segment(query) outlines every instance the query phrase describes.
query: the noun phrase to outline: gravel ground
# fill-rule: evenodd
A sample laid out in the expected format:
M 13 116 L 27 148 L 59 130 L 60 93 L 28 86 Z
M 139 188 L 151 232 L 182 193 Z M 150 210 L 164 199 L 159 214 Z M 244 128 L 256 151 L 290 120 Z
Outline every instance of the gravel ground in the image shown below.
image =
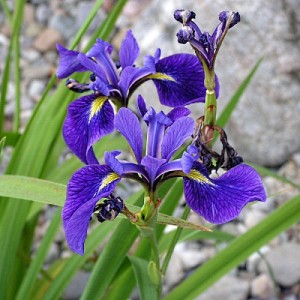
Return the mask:
M 22 107 L 22 127 L 24 128 L 50 77 L 56 69 L 58 58 L 55 47 L 56 43 L 61 43 L 67 46 L 78 29 L 84 21 L 92 6 L 94 1 L 82 1 L 72 0 L 60 1 L 32 0 L 26 2 L 21 41 Z M 232 271 L 210 289 L 197 299 L 258 299 L 279 299 L 293 300 L 300 299 L 300 225 L 296 225 L 276 238 L 260 250 L 263 256 L 255 254 L 248 258 L 246 262 Z M 177 244 L 165 281 L 164 291 L 167 291 L 173 287 L 195 268 L 209 259 L 227 245 L 223 243 L 217 245 L 210 241 L 201 241 Z M 266 204 L 260 203 L 247 207 L 236 221 L 224 225 L 220 227 L 224 231 L 238 235 L 243 233 L 263 219 L 278 206 L 297 194 L 297 190 L 270 177 L 265 177 L 264 181 L 269 197 Z M 124 11 L 123 15 L 118 22 L 112 41 L 117 45 L 123 36 L 125 31 L 132 26 L 151 1 L 130 0 Z M 278 169 L 278 173 L 300 183 L 300 153 L 296 153 Z M 8 47 L 11 32 L 2 11 L 0 11 L 0 73 L 2 73 L 5 56 Z M 64 299 L 78 299 L 81 292 L 89 276 L 87 271 L 82 269 L 76 276 L 65 292 Z M 57 236 L 51 248 L 47 264 L 60 257 L 65 257 L 70 254 L 64 240 L 64 234 L 62 229 Z M 14 78 L 12 77 L 9 84 L 6 112 L 6 128 L 10 130 L 14 105 Z M 36 235 L 36 249 L 56 209 L 48 209 L 41 217 Z M 104 18 L 114 1 L 105 1 L 90 29 L 82 42 L 83 45 L 95 28 Z M 10 157 L 11 149 L 6 147 L 4 154 L 0 172 L 3 173 Z M 191 214 L 190 220 L 197 223 L 204 224 L 202 219 L 195 214 Z M 274 274 L 269 273 L 265 260 L 270 264 Z

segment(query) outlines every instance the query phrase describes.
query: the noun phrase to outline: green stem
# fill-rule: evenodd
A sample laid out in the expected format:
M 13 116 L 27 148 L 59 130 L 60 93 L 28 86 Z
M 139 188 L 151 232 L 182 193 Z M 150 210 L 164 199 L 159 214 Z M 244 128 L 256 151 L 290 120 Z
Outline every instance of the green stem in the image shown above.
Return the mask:
M 161 299 L 162 285 L 162 276 L 160 266 L 160 262 L 158 245 L 157 240 L 155 234 L 155 230 L 153 230 L 151 235 L 147 235 L 149 236 L 147 237 L 150 242 L 152 250 L 152 254 L 153 260 L 156 266 L 156 272 L 155 277 L 157 281 L 156 283 L 157 289 L 157 299 Z
M 182 227 L 177 227 L 175 234 L 168 249 L 166 256 L 163 262 L 161 270 L 163 276 L 166 273 L 168 266 L 176 245 L 179 239 L 181 233 L 183 229 Z M 186 220 L 189 214 L 190 210 L 190 208 L 186 205 L 182 215 L 181 219 Z

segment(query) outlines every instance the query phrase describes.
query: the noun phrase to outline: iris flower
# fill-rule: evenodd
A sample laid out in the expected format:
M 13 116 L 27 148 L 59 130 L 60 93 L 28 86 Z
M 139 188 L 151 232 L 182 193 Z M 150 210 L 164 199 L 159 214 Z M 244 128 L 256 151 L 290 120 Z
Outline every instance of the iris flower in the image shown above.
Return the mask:
M 69 181 L 67 189 L 67 198 L 63 210 L 63 222 L 67 241 L 72 251 L 82 255 L 84 251 L 84 245 L 91 216 L 97 207 L 102 204 L 97 204 L 101 198 L 109 199 L 119 182 L 124 179 L 132 179 L 142 184 L 149 197 L 155 196 L 159 185 L 170 178 L 177 177 L 183 177 L 185 199 L 189 206 L 208 221 L 217 224 L 224 223 L 236 218 L 245 205 L 253 201 L 265 201 L 266 195 L 259 175 L 253 168 L 245 164 L 238 164 L 223 175 L 215 179 L 210 178 L 207 169 L 198 159 L 198 150 L 194 145 L 190 145 L 187 150 L 180 159 L 174 159 L 173 157 L 177 150 L 190 138 L 194 131 L 194 120 L 188 116 L 190 112 L 186 107 L 175 108 L 167 114 L 160 112 L 156 113 L 153 108 L 147 109 L 143 98 L 139 96 L 138 101 L 139 112 L 147 126 L 146 154 L 143 153 L 143 137 L 141 125 L 137 116 L 127 108 L 121 108 L 115 118 L 114 123 L 116 129 L 124 136 L 132 150 L 135 162 L 122 161 L 117 158 L 121 151 L 106 152 L 105 157 L 105 164 L 94 164 L 86 166 L 76 172 Z M 120 212 L 122 207 L 118 201 L 113 207 L 114 215 Z M 105 208 L 110 208 L 110 202 L 108 205 L 104 204 Z
M 194 12 L 186 10 L 176 10 L 174 14 L 174 18 L 179 22 L 183 24 L 183 26 L 177 34 L 178 42 L 184 44 L 189 42 L 196 52 L 197 55 L 202 62 L 206 65 L 209 70 L 213 70 L 217 54 L 220 48 L 227 31 L 239 22 L 240 22 L 240 17 L 239 13 L 224 11 L 219 14 L 219 19 L 221 23 L 216 27 L 214 31 L 211 36 L 208 32 L 202 32 L 198 26 L 192 21 L 196 16 Z
M 130 96 L 143 82 L 150 80 L 154 82 L 161 103 L 171 107 L 183 106 L 195 102 L 205 102 L 204 76 L 202 68 L 196 57 L 190 54 L 176 54 L 160 59 L 161 52 L 159 48 L 153 56 L 145 56 L 143 67 L 136 67 L 135 63 L 139 55 L 139 47 L 130 29 L 121 43 L 119 54 L 119 63 L 114 63 L 111 56 L 113 48 L 110 44 L 98 38 L 95 44 L 86 54 L 67 49 L 60 45 L 56 46 L 60 55 L 60 61 L 57 73 L 58 78 L 65 78 L 76 72 L 91 72 L 90 84 L 82 84 L 73 79 L 67 79 L 67 86 L 75 92 L 86 92 L 91 91 L 92 93 L 79 98 L 69 105 L 68 112 L 63 129 L 64 138 L 69 148 L 85 163 L 97 163 L 92 147 L 93 144 L 107 134 L 113 131 L 114 117 L 113 103 L 118 107 L 127 107 Z M 218 85 L 216 90 L 218 94 Z

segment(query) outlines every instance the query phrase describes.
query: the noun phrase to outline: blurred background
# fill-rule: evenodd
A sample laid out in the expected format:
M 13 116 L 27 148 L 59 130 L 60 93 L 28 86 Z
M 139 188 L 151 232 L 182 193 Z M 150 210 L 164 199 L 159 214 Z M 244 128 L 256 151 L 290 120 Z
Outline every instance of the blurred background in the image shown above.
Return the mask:
M 174 9 L 188 9 L 196 12 L 196 22 L 200 28 L 211 33 L 219 22 L 218 13 L 225 10 L 239 11 L 242 21 L 228 33 L 217 59 L 216 69 L 221 87 L 218 109 L 219 113 L 259 59 L 263 57 L 263 61 L 250 85 L 243 96 L 226 128 L 229 140 L 246 161 L 271 168 L 295 182 L 300 182 L 300 23 L 300 0 L 263 1 L 259 0 L 227 0 L 203 1 L 187 0 L 183 1 L 165 0 L 129 0 L 123 11 L 110 40 L 117 50 L 127 30 L 132 29 L 141 49 L 140 64 L 144 55 L 151 54 L 159 47 L 162 51 L 162 57 L 179 52 L 192 52 L 188 45 L 177 44 L 176 33 L 180 26 L 173 18 Z M 59 42 L 67 48 L 92 8 L 94 1 L 60 0 L 32 0 L 26 2 L 21 35 L 22 117 L 22 127 L 24 128 L 58 63 L 58 57 L 55 45 Z M 251 256 L 248 261 L 222 280 L 198 299 L 276 299 L 274 284 L 279 288 L 281 297 L 285 299 L 299 299 L 300 283 L 300 228 L 296 225 L 290 230 L 282 234 L 262 250 L 274 270 L 271 276 L 263 259 L 258 255 Z M 296 190 L 266 175 L 264 181 L 269 197 L 267 204 L 258 204 L 248 208 L 240 217 L 236 224 L 225 224 L 223 229 L 235 234 L 243 233 L 260 221 L 277 206 L 296 194 Z M 201 246 L 201 251 L 193 245 L 181 244 L 176 249 L 166 281 L 168 287 L 174 286 L 193 268 L 213 256 L 217 249 L 212 245 L 206 244 Z M 11 34 L 11 29 L 3 11 L 0 8 L 0 74 L 2 74 Z M 81 41 L 79 51 L 86 44 L 98 24 L 102 22 L 116 1 L 112 0 L 104 0 L 102 8 L 98 13 L 87 34 Z M 14 77 L 11 76 L 8 90 L 6 110 L 6 130 L 11 129 L 14 106 Z M 76 292 L 85 281 L 86 273 L 82 273 L 65 294 L 65 299 L 76 299 Z M 139 92 L 155 107 L 160 107 L 149 81 Z M 191 105 L 193 116 L 197 117 L 203 114 L 203 104 Z M 9 160 L 11 149 L 6 147 L 1 165 L 1 174 Z M 61 254 L 53 248 L 53 259 Z M 14 1 L 7 1 L 8 5 L 13 9 Z

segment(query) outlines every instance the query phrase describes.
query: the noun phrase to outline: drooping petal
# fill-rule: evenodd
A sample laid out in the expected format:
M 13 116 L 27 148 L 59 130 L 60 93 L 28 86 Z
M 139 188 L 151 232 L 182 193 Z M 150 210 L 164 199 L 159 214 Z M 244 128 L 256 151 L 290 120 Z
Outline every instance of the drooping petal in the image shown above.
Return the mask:
M 156 65 L 156 73 L 153 79 L 154 83 L 156 86 L 161 103 L 170 107 L 182 106 L 196 102 L 204 102 L 205 98 L 206 90 L 204 86 L 204 74 L 203 69 L 195 55 L 188 54 L 177 54 L 161 59 Z
M 190 174 L 184 177 L 184 191 L 186 200 L 191 209 L 198 213 L 208 221 L 212 223 L 219 224 L 227 222 L 237 217 L 245 205 L 253 201 L 266 201 L 266 195 L 259 175 L 253 168 L 245 164 L 241 164 L 231 169 L 223 175 L 216 179 L 210 179 L 206 169 L 201 163 L 195 162 Z
M 139 47 L 135 38 L 133 35 L 131 30 L 128 30 L 125 37 L 122 42 L 120 47 L 119 56 L 121 66 L 123 69 L 128 66 L 133 66 L 140 53 Z
M 65 78 L 69 76 L 75 72 L 84 72 L 88 70 L 88 68 L 80 63 L 78 59 L 78 54 L 79 56 L 80 52 L 72 50 L 65 49 L 62 45 L 58 44 L 57 45 L 57 49 L 59 53 L 60 57 L 59 65 L 57 70 L 56 73 L 58 78 Z
M 101 138 L 112 131 L 114 127 L 113 125 L 114 115 L 113 109 L 106 97 L 95 94 L 85 96 L 78 99 L 71 103 L 68 108 L 68 113 L 63 126 L 63 135 L 67 145 L 85 164 L 93 163 L 97 163 L 97 160 L 93 159 L 92 149 L 92 145 Z
M 140 123 L 136 115 L 130 110 L 126 108 L 121 108 L 115 118 L 115 127 L 125 138 L 128 142 L 131 148 L 138 163 L 140 163 L 142 158 L 143 138 L 142 130 L 140 124 Z
M 84 253 L 84 243 L 87 235 L 87 231 L 91 215 L 96 204 L 100 199 L 109 196 L 113 191 L 121 178 L 118 174 L 114 173 L 108 166 L 90 165 L 91 166 L 86 166 L 75 173 L 70 180 L 67 189 L 67 198 L 63 209 L 62 216 L 66 239 L 71 250 L 76 253 L 83 255 Z
M 184 117 L 177 119 L 169 128 L 166 133 L 162 142 L 161 149 L 161 157 L 169 161 L 178 148 L 184 143 L 187 138 L 191 137 L 194 131 L 194 121 L 192 118 L 188 117 Z

